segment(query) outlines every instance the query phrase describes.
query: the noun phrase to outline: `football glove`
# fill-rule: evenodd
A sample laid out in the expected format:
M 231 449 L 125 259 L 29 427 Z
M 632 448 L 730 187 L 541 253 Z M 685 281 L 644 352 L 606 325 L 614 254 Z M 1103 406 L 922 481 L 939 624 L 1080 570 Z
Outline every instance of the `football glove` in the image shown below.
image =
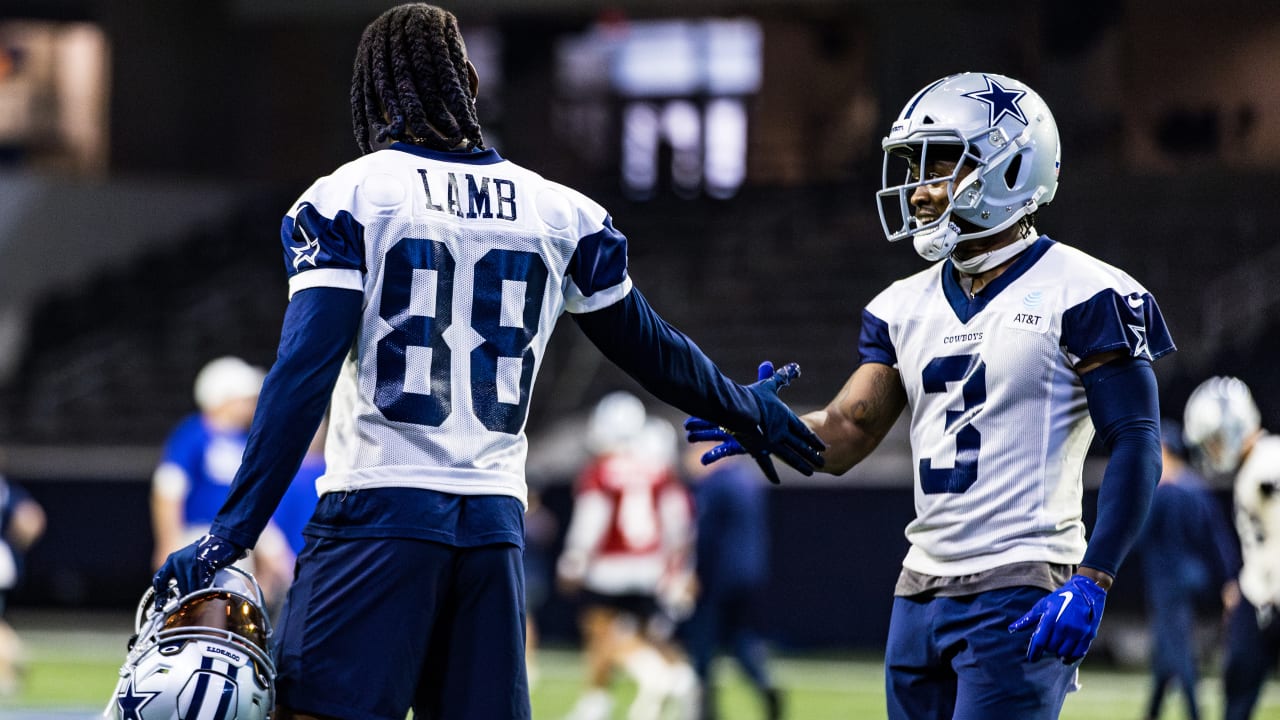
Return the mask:
M 760 409 L 760 420 L 756 427 L 747 431 L 733 432 L 700 418 L 690 417 L 685 423 L 688 442 L 712 441 L 720 443 L 703 455 L 701 460 L 704 465 L 732 455 L 750 454 L 770 481 L 776 485 L 781 482 L 770 456 L 774 455 L 806 476 L 824 464 L 821 452 L 826 446 L 778 397 L 778 391 L 799 376 L 800 370 L 796 363 L 787 364 L 775 372 L 773 364 L 767 360 L 758 367 L 758 381 L 746 387 L 756 399 Z
M 1083 659 L 1097 634 L 1105 606 L 1106 592 L 1091 579 L 1081 575 L 1073 575 L 1062 587 L 1042 599 L 1027 613 L 1008 627 L 1010 632 L 1017 632 L 1035 625 L 1026 654 L 1028 661 L 1038 661 L 1046 650 L 1059 657 L 1067 664 Z
M 170 595 L 169 588 L 171 582 L 175 583 L 180 597 L 209 586 L 218 570 L 229 566 L 246 555 L 246 549 L 218 536 L 207 534 L 195 542 L 170 554 L 162 566 L 153 577 L 152 586 L 155 592 L 157 608 L 161 606 Z

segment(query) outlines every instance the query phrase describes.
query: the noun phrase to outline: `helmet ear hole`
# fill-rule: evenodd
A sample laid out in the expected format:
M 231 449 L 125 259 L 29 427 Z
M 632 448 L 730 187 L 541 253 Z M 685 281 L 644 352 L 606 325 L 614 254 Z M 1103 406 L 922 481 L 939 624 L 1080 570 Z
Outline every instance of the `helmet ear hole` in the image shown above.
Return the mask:
M 1023 163 L 1023 157 L 1026 151 L 1024 150 L 1017 153 L 1010 161 L 1004 173 L 1004 180 L 1007 188 L 1011 191 L 1015 190 L 1020 184 L 1020 180 L 1019 176 Z

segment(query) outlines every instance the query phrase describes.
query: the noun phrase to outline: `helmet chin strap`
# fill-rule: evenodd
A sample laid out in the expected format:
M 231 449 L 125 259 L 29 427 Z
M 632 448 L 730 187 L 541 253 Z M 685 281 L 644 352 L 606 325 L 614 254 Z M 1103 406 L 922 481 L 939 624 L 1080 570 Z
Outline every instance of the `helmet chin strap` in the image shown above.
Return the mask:
M 913 237 L 914 248 L 920 256 L 931 262 L 941 260 L 949 256 L 959 241 L 960 228 L 948 219 L 946 219 L 933 229 L 926 232 L 917 233 Z
M 953 265 L 961 272 L 968 274 L 978 274 L 992 269 L 1006 262 L 1027 249 L 1034 243 L 1037 236 L 1034 232 L 1030 232 L 1006 246 L 962 260 L 953 256 L 951 258 Z

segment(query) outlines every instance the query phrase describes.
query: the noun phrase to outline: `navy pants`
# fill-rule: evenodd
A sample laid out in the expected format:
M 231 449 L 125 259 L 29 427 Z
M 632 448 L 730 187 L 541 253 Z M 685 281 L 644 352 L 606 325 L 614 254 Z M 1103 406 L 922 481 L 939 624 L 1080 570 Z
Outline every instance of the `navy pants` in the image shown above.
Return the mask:
M 1031 632 L 1010 633 L 1006 628 L 1048 593 L 1041 588 L 1015 587 L 958 597 L 936 597 L 919 600 L 901 597 L 894 598 L 885 662 L 888 717 L 892 720 L 990 720 L 996 718 L 1016 718 L 1020 720 L 1056 720 L 1069 689 L 1073 686 L 1078 663 L 1068 665 L 1048 654 L 1036 663 L 1024 659 Z
M 1226 706 L 1225 720 L 1248 720 L 1251 716 L 1267 675 L 1275 666 L 1277 657 L 1280 653 L 1280 617 L 1273 617 L 1266 627 L 1259 627 L 1256 608 L 1243 598 L 1232 612 L 1228 620 L 1224 674 L 1224 687 Z
M 509 544 L 461 548 L 420 540 L 389 538 L 339 540 L 311 538 L 298 559 L 297 578 L 289 593 L 275 640 L 278 704 L 298 712 L 364 720 L 403 720 L 411 708 L 418 720 L 528 720 L 531 714 L 524 656 L 524 594 L 521 549 Z

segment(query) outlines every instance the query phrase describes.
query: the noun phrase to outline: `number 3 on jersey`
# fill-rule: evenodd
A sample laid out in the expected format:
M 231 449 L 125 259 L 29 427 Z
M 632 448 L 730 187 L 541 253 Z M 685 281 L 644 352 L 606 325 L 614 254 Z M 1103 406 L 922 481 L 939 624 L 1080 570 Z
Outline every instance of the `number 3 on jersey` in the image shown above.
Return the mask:
M 922 488 L 926 494 L 951 493 L 963 493 L 977 481 L 978 460 L 981 438 L 980 432 L 969 422 L 986 401 L 985 364 L 978 354 L 968 354 L 934 358 L 922 371 L 923 390 L 927 393 L 944 393 L 948 382 L 962 382 L 963 407 L 960 411 L 946 410 L 944 432 L 954 435 L 956 444 L 955 460 L 952 468 L 933 469 L 931 458 L 922 458 L 919 463 L 919 475 Z
M 454 370 L 452 352 L 444 336 L 452 322 L 456 262 L 443 242 L 406 237 L 394 245 L 385 257 L 384 278 L 379 313 L 392 329 L 377 345 L 375 404 L 388 420 L 431 426 L 440 426 L 452 414 L 451 379 Z M 475 264 L 470 321 L 481 342 L 470 354 L 472 409 L 488 430 L 517 434 L 526 418 L 535 360 L 531 345 L 538 328 L 543 297 L 549 273 L 542 257 L 532 252 L 492 249 Z M 523 298 L 503 298 L 523 289 Z M 515 375 L 514 388 L 502 379 Z

